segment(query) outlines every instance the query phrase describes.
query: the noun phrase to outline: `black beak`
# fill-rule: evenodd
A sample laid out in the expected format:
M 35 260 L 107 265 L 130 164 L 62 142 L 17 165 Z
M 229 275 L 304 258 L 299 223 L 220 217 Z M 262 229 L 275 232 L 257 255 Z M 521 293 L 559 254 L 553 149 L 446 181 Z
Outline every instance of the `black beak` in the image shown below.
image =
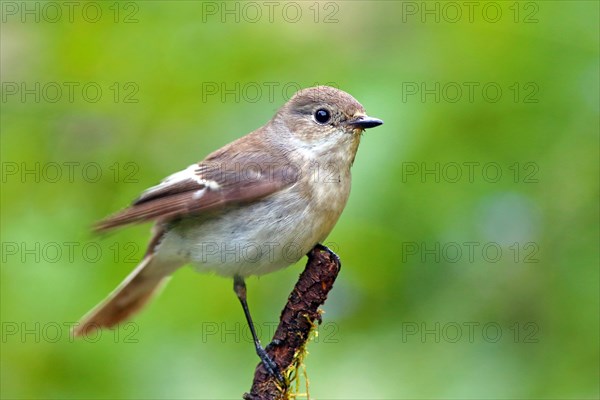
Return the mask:
M 365 129 L 376 127 L 383 124 L 383 121 L 379 119 L 366 116 L 360 116 L 356 118 L 347 122 L 348 125 L 358 128 Z

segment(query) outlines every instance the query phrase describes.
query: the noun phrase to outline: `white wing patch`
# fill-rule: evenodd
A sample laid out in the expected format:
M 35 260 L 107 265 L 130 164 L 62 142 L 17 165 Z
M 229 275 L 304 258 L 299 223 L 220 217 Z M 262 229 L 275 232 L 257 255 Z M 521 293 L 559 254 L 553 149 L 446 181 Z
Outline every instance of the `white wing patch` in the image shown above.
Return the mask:
M 193 199 L 196 200 L 200 199 L 206 192 L 206 189 L 202 189 L 197 191 L 193 193 Z
M 181 171 L 174 173 L 170 175 L 162 181 L 160 185 L 165 184 L 172 183 L 189 179 L 197 180 L 198 176 L 196 172 L 200 169 L 197 164 L 194 164 Z
M 183 183 L 187 181 L 192 181 L 198 184 L 200 187 L 199 193 L 194 194 L 195 199 L 200 198 L 203 194 L 207 187 L 210 190 L 216 190 L 220 189 L 220 185 L 217 181 L 202 178 L 200 172 L 200 168 L 198 164 L 194 164 L 183 170 L 170 175 L 159 184 L 149 188 L 142 193 L 140 200 L 152 197 L 156 194 L 168 191 L 169 187 L 177 186 L 179 183 Z
M 199 184 L 207 187 L 213 190 L 219 189 L 220 185 L 214 180 L 209 180 L 202 178 L 200 165 L 194 164 L 183 170 L 173 174 L 164 179 L 159 186 L 163 186 L 165 184 L 172 184 L 178 182 L 184 181 L 189 179 L 193 180 Z

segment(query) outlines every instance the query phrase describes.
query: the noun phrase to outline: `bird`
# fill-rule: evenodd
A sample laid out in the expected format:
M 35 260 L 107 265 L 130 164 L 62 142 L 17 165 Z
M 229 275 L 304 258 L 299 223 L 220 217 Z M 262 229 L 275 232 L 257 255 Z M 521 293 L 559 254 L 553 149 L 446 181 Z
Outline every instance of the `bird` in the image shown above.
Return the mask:
M 262 346 L 256 334 L 247 302 L 245 278 L 266 274 L 294 264 L 317 245 L 321 245 L 335 226 L 348 200 L 351 186 L 351 170 L 364 130 L 384 124 L 382 120 L 368 116 L 363 106 L 348 93 L 327 85 L 298 90 L 265 125 L 211 153 L 203 160 L 169 176 L 160 183 L 146 190 L 128 207 L 96 224 L 95 231 L 102 232 L 132 224 L 153 222 L 152 235 L 146 252 L 139 264 L 108 297 L 84 316 L 73 328 L 74 336 L 81 336 L 98 329 L 113 327 L 141 310 L 177 269 L 190 263 L 198 272 L 210 272 L 233 279 L 234 290 L 241 304 L 253 337 L 256 352 L 267 370 L 282 382 L 281 374 Z

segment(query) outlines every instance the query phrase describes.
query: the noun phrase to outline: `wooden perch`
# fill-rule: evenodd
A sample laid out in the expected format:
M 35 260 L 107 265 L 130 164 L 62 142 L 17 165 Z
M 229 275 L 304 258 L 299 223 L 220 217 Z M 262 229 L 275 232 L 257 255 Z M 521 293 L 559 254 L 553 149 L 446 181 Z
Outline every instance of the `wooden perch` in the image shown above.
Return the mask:
M 289 297 L 286 305 L 281 314 L 280 321 L 271 343 L 266 349 L 271 359 L 275 361 L 284 375 L 286 370 L 291 367 L 297 354 L 301 351 L 308 341 L 310 332 L 316 321 L 321 322 L 319 308 L 325 301 L 341 268 L 341 264 L 337 256 L 326 247 L 321 245 L 316 245 L 308 255 L 307 264 Z M 282 387 L 272 375 L 268 374 L 260 362 L 256 368 L 253 382 L 250 392 L 243 395 L 244 400 L 278 400 L 286 399 L 287 389 Z

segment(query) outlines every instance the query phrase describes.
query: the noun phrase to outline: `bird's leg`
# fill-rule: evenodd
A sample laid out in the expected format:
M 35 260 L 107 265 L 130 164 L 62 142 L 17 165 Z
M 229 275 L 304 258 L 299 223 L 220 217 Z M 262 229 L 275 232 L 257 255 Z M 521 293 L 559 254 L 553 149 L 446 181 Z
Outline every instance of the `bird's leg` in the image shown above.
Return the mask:
M 268 373 L 275 377 L 280 383 L 284 384 L 285 381 L 277 365 L 269 356 L 265 350 L 261 345 L 260 341 L 256 333 L 254 325 L 251 317 L 246 298 L 246 287 L 244 279 L 240 276 L 234 276 L 234 290 L 241 304 L 248 324 L 252 335 L 257 355 L 258 355 Z

